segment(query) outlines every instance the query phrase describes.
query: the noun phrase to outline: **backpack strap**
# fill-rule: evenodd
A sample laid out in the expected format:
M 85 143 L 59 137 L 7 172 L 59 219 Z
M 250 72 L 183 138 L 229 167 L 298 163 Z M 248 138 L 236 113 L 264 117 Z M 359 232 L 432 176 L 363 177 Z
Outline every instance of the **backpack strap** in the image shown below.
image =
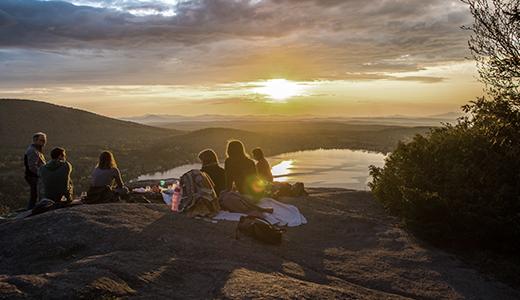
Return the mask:
M 273 224 L 265 219 L 264 218 L 251 215 L 248 215 L 243 218 L 252 219 L 259 220 L 270 225 L 274 225 Z
M 275 226 L 274 225 L 270 223 L 270 222 L 265 219 L 261 217 L 251 215 L 247 215 L 246 218 L 260 220 L 262 222 L 267 224 L 271 226 Z
M 238 240 L 240 239 L 240 225 L 244 222 L 242 221 L 248 218 L 248 216 L 241 216 L 239 222 L 236 227 L 235 232 L 235 239 Z
M 264 218 L 251 215 L 249 215 L 245 218 L 255 219 L 260 221 L 266 224 L 282 233 L 285 233 L 287 229 L 281 228 L 271 223 L 267 220 Z

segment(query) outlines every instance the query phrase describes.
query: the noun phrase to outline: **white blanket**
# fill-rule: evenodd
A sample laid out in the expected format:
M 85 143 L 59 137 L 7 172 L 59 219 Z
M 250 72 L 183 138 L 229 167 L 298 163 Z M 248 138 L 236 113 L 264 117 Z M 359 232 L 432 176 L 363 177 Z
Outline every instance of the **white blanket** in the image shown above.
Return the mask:
M 294 227 L 302 225 L 307 223 L 306 219 L 300 212 L 297 207 L 293 206 L 294 205 L 285 204 L 270 198 L 263 198 L 258 205 L 264 208 L 273 208 L 273 214 L 264 213 L 264 218 L 272 224 L 276 224 L 282 226 Z M 246 215 L 239 213 L 233 213 L 225 211 L 218 212 L 220 213 L 213 218 L 216 220 L 220 220 L 239 221 L 240 217 Z

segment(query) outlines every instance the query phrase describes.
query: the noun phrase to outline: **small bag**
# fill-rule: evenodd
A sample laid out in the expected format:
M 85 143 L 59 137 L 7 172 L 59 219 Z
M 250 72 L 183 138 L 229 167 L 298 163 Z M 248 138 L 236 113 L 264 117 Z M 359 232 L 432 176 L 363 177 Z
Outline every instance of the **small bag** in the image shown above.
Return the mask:
M 284 197 L 294 197 L 307 196 L 308 194 L 305 189 L 304 184 L 300 182 L 297 182 L 293 185 L 290 184 L 286 182 L 274 182 L 272 188 L 271 192 L 271 196 L 276 199 L 278 199 Z
M 293 196 L 297 197 L 304 196 L 308 196 L 308 194 L 306 190 L 305 191 L 304 183 L 300 182 L 296 182 L 292 187 L 292 190 Z
M 274 226 L 266 220 L 258 217 L 252 216 L 242 216 L 237 226 L 235 234 L 238 241 L 240 232 L 261 242 L 267 244 L 276 245 L 280 245 L 282 240 L 282 236 L 283 230 Z

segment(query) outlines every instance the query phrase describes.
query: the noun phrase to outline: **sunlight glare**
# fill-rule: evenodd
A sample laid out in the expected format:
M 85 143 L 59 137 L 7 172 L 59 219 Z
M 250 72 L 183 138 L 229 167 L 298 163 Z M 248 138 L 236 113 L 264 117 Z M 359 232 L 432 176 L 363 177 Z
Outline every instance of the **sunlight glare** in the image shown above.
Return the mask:
M 291 174 L 291 170 L 293 166 L 294 160 L 285 160 L 275 165 L 271 168 L 272 175 L 276 178 L 276 181 L 280 182 L 284 182 L 288 181 L 288 177 L 287 176 Z
M 264 95 L 275 101 L 280 102 L 289 98 L 303 95 L 305 90 L 304 86 L 296 82 L 291 81 L 284 79 L 273 79 L 262 82 L 260 82 L 258 87 L 254 88 L 252 91 L 255 93 Z

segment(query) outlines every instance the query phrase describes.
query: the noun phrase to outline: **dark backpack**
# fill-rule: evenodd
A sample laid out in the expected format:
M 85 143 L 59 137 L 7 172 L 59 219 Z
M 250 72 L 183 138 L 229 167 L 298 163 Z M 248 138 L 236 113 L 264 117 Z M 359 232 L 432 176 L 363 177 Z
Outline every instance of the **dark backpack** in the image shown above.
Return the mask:
M 282 236 L 283 230 L 276 227 L 271 224 L 266 220 L 258 217 L 252 216 L 242 216 L 237 226 L 236 231 L 236 239 L 239 239 L 239 233 L 242 233 L 257 240 L 266 244 L 276 245 L 280 245 L 282 240 Z

